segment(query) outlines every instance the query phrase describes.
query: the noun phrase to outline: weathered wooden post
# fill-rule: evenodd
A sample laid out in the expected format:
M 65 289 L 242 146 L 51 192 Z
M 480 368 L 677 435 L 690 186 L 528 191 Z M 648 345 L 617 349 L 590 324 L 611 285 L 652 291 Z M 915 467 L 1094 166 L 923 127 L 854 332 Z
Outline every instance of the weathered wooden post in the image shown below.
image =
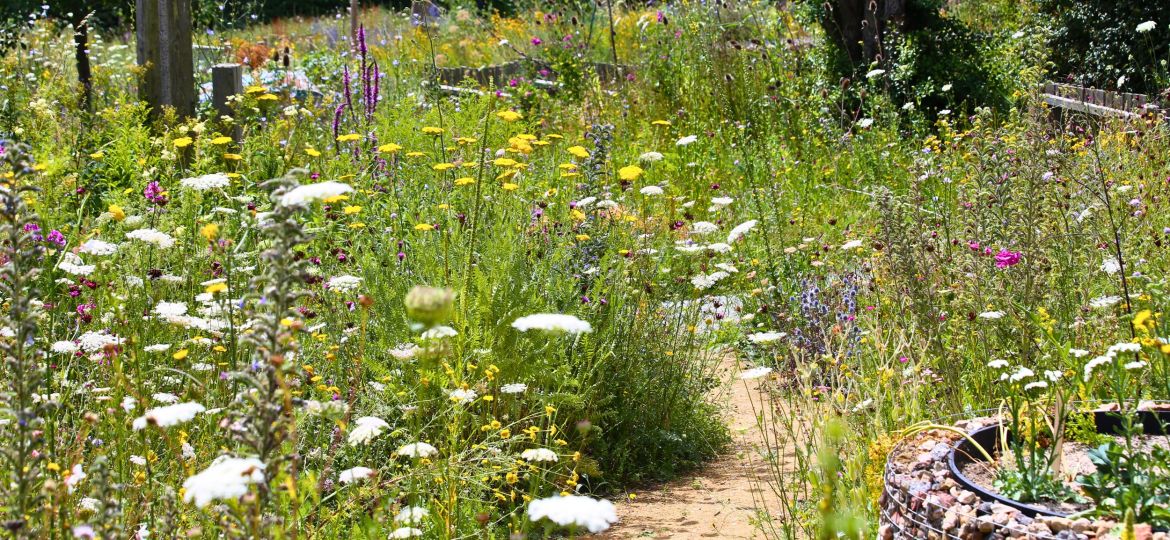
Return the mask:
M 355 48 L 357 47 L 359 29 L 360 27 L 360 5 L 359 0 L 350 0 L 351 30 L 351 46 Z
M 212 101 L 213 107 L 216 112 L 216 121 L 220 122 L 223 116 L 234 117 L 234 111 L 228 99 L 232 96 L 243 94 L 244 90 L 242 77 L 243 69 L 241 64 L 231 63 L 225 63 L 212 66 Z M 238 142 L 242 139 L 242 131 L 239 125 L 233 121 L 231 132 L 232 138 Z
M 138 64 L 144 69 L 140 90 L 140 97 L 152 107 L 152 114 L 158 114 L 164 106 L 172 106 L 180 117 L 194 116 L 195 106 L 195 93 L 191 22 L 190 0 L 136 0 L 136 24 Z

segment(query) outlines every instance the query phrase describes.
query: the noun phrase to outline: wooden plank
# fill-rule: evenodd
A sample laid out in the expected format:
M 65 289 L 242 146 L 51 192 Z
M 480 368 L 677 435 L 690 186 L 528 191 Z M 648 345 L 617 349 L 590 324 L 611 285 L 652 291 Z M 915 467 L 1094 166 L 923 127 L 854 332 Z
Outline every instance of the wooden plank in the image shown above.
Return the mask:
M 141 98 L 151 106 L 151 114 L 158 114 L 163 107 L 173 107 L 180 117 L 189 117 L 194 115 L 196 101 L 191 23 L 190 0 L 136 0 L 136 23 L 138 64 L 144 68 L 139 90 Z
M 1051 94 L 1045 94 L 1041 96 L 1045 102 L 1054 107 L 1076 111 L 1098 116 L 1113 116 L 1125 118 L 1140 118 L 1141 115 L 1128 111 L 1116 109 L 1082 101 L 1075 100 Z

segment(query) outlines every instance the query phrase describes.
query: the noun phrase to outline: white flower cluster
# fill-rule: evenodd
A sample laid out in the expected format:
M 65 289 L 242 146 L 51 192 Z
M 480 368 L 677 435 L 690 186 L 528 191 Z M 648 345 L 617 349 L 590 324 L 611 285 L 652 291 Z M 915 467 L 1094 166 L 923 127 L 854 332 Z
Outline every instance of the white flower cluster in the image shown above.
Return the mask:
M 534 522 L 546 519 L 562 527 L 582 528 L 596 534 L 604 531 L 617 521 L 616 510 L 611 501 L 595 499 L 583 496 L 571 495 L 569 496 L 555 496 L 542 499 L 534 500 L 528 506 L 527 513 L 530 520 Z
M 551 333 L 565 333 L 573 335 L 592 332 L 592 326 L 588 322 L 571 315 L 546 313 L 528 315 L 517 319 L 511 324 L 514 328 L 520 331 L 538 330 Z
M 196 191 L 206 191 L 214 189 L 221 189 L 230 185 L 230 178 L 226 175 L 222 173 L 214 173 L 201 176 L 182 179 L 179 184 L 185 188 L 192 189 Z

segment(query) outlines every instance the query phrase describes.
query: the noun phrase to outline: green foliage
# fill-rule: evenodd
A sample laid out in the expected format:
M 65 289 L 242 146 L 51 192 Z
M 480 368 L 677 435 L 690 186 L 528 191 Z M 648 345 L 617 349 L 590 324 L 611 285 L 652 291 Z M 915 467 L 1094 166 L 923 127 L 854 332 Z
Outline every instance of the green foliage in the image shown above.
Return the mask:
M 1068 80 L 1091 87 L 1151 94 L 1161 94 L 1169 84 L 1167 61 L 1170 56 L 1170 43 L 1164 37 L 1170 29 L 1170 3 L 1139 0 L 1038 0 L 1040 11 L 1050 22 L 1052 31 L 1049 40 L 1054 68 L 1054 77 L 1058 80 Z M 1155 22 L 1155 28 L 1145 33 L 1137 33 L 1138 26 L 1149 21 Z
M 1147 450 L 1128 447 L 1124 444 L 1109 442 L 1089 451 L 1089 457 L 1097 469 L 1094 474 L 1077 478 L 1084 490 L 1096 503 L 1095 514 L 1116 516 L 1133 514 L 1133 519 L 1159 527 L 1170 527 L 1170 452 L 1168 448 L 1155 446 Z

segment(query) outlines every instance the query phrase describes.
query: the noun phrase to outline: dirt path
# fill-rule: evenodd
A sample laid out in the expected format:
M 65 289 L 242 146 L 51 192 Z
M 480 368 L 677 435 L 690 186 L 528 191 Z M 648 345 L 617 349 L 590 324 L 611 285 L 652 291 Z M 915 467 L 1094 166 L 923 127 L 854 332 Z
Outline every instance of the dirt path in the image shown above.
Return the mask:
M 775 496 L 767 483 L 768 467 L 764 459 L 766 448 L 758 428 L 754 410 L 760 410 L 763 397 L 760 386 L 762 380 L 740 381 L 737 376 L 744 369 L 730 354 L 721 361 L 718 372 L 728 383 L 710 398 L 724 406 L 726 420 L 733 439 L 730 450 L 694 473 L 671 482 L 642 491 L 636 490 L 624 493 L 616 505 L 620 522 L 604 534 L 592 538 L 599 539 L 648 538 L 663 539 L 698 539 L 702 538 L 745 539 L 764 538 L 755 526 L 765 514 L 756 509 L 777 507 Z

